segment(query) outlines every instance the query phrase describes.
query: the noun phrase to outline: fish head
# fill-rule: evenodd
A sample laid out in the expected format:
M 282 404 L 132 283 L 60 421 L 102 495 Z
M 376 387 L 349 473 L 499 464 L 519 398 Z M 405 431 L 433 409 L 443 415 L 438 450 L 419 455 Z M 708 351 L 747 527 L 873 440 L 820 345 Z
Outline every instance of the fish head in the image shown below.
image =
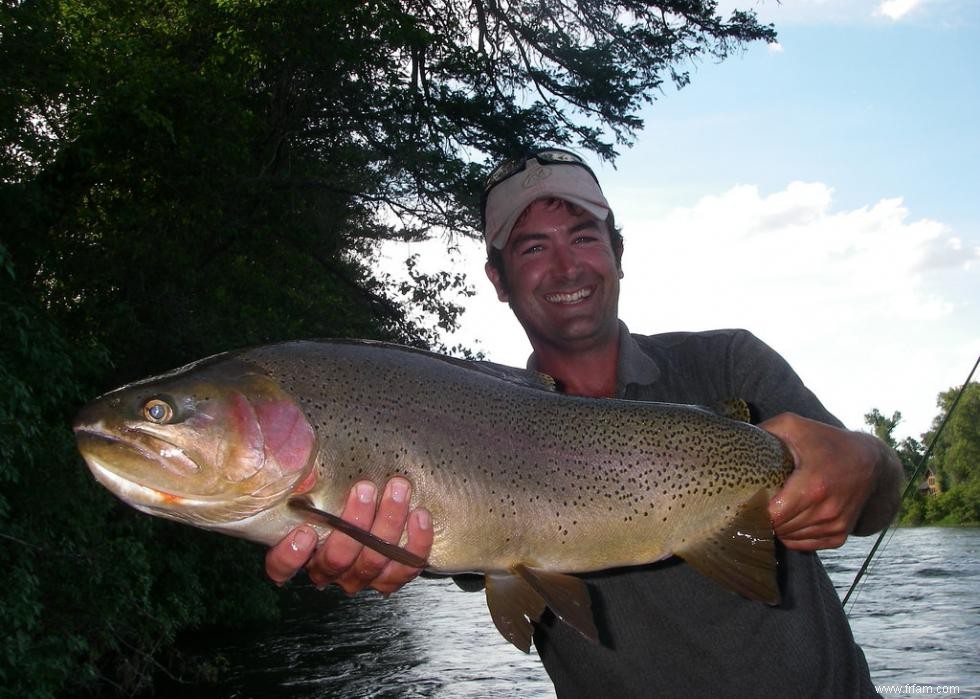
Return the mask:
M 233 356 L 220 355 L 163 375 L 124 386 L 97 398 L 82 409 L 73 424 L 78 447 L 95 478 L 118 497 L 141 511 L 209 528 L 232 525 L 279 504 L 312 482 L 317 449 L 315 432 L 303 411 L 272 377 L 259 368 Z

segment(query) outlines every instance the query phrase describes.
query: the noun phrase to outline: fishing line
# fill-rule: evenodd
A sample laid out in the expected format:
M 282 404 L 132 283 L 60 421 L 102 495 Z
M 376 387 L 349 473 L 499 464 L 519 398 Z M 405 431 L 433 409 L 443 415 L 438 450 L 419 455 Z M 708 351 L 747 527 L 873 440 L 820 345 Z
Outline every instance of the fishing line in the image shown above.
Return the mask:
M 900 500 L 905 500 L 914 489 L 917 479 L 948 421 L 955 410 L 961 398 L 980 364 L 980 355 L 959 391 L 924 453 L 909 480 Z M 890 530 L 893 536 L 895 528 L 890 525 L 882 530 L 864 561 L 842 601 L 842 606 L 846 606 L 853 592 L 865 574 L 883 539 Z

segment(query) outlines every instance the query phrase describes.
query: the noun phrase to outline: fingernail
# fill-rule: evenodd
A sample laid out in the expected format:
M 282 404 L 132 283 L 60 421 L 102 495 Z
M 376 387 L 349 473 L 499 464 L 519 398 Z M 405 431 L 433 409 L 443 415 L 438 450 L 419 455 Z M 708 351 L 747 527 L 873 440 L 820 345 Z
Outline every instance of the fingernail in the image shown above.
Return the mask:
M 376 490 L 374 484 L 369 482 L 365 483 L 359 483 L 356 487 L 356 494 L 359 501 L 364 504 L 373 503 L 376 497 Z
M 409 488 L 408 483 L 402 479 L 391 480 L 390 487 L 391 498 L 397 503 L 401 503 L 406 500 Z
M 416 515 L 419 528 L 423 530 L 427 530 L 431 528 L 431 517 L 430 513 L 426 510 L 419 510 Z
M 293 536 L 290 542 L 290 547 L 292 550 L 297 552 L 311 548 L 315 544 L 316 538 L 308 529 L 299 529 Z

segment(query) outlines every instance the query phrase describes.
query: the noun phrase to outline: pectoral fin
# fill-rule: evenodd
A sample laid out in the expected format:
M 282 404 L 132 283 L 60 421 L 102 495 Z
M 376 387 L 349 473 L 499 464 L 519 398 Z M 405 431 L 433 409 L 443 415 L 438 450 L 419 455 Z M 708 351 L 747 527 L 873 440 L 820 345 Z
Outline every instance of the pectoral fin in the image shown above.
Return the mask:
M 780 592 L 778 587 L 774 535 L 768 512 L 768 498 L 766 489 L 761 489 L 740 507 L 736 515 L 724 529 L 695 542 L 690 542 L 678 548 L 675 553 L 698 571 L 725 587 L 747 598 L 775 605 L 780 603 Z
M 425 568 L 428 564 L 427 560 L 401 547 L 383 540 L 369 532 L 349 523 L 337 516 L 314 507 L 306 497 L 291 497 L 288 501 L 288 506 L 306 513 L 322 521 L 332 528 L 345 534 L 351 538 L 395 561 L 415 568 Z

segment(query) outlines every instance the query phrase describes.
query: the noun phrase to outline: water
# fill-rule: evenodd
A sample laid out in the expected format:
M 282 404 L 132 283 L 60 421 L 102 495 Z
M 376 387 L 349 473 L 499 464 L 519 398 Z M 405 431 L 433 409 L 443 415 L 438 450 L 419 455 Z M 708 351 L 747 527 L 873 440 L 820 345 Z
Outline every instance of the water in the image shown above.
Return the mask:
M 339 697 L 516 698 L 549 699 L 556 695 L 534 652 L 525 656 L 500 637 L 489 618 L 483 593 L 465 593 L 448 580 L 419 580 L 386 600 L 372 593 L 348 599 L 336 590 L 319 593 L 305 590 L 280 623 L 254 632 L 199 638 L 197 653 L 218 658 L 225 666 L 218 686 L 180 689 L 184 699 L 206 696 L 215 699 L 315 699 Z M 873 679 L 885 696 L 921 696 L 929 690 L 936 695 L 959 687 L 959 696 L 980 696 L 980 529 L 897 529 L 879 551 L 869 574 L 847 606 L 852 627 L 867 656 Z M 873 542 L 869 539 L 853 539 L 840 550 L 822 552 L 821 557 L 842 598 Z
M 848 603 L 847 612 L 855 637 L 865 652 L 874 681 L 884 696 L 921 696 L 931 689 L 934 695 L 952 691 L 949 687 L 959 687 L 959 696 L 980 697 L 980 529 L 915 528 L 895 530 L 886 535 L 884 546 L 877 553 L 869 572 Z M 842 598 L 873 543 L 873 539 L 852 539 L 841 550 L 821 552 L 821 558 Z

